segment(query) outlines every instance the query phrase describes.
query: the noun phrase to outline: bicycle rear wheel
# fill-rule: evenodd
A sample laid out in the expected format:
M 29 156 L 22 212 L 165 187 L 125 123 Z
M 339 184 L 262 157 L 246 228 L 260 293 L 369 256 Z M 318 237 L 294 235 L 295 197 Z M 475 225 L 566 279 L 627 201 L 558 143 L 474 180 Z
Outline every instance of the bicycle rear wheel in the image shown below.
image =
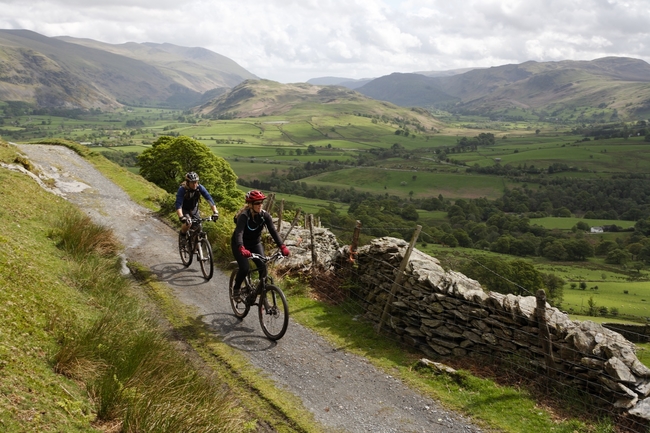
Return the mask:
M 214 269 L 213 254 L 211 246 L 209 241 L 206 236 L 205 238 L 201 239 L 198 246 L 199 250 L 199 254 L 198 258 L 200 262 L 200 266 L 204 277 L 208 280 L 212 278 Z
M 234 269 L 231 274 L 230 278 L 229 287 L 229 297 L 231 306 L 234 314 L 237 318 L 243 319 L 249 313 L 250 307 L 246 302 L 245 296 L 248 291 L 249 287 L 249 278 L 247 277 L 242 284 L 240 291 L 241 298 L 242 300 L 238 301 L 234 299 L 233 295 L 234 285 L 238 269 Z
M 283 337 L 288 327 L 289 312 L 286 297 L 279 287 L 272 285 L 266 285 L 264 292 L 261 294 L 259 302 L 259 316 L 260 324 L 265 335 L 272 340 L 277 340 Z
M 179 232 L 178 244 L 179 250 L 180 255 L 182 263 L 187 268 L 192 262 L 193 256 L 190 249 L 190 243 L 186 237 L 186 235 Z

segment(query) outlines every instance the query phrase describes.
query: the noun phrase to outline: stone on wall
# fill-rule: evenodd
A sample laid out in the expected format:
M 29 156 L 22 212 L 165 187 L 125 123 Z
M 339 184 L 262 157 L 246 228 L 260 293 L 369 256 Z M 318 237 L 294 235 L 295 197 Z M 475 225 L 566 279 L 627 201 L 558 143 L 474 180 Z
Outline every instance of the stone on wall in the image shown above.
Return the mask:
M 285 239 L 285 243 L 291 252 L 290 256 L 285 258 L 276 266 L 281 269 L 289 269 L 301 272 L 309 271 L 313 266 L 312 257 L 312 243 L 310 230 L 299 227 L 294 227 L 286 238 L 286 235 L 290 228 L 290 224 L 284 222 L 279 232 L 281 238 Z M 313 232 L 315 253 L 317 260 L 318 267 L 323 270 L 331 270 L 339 257 L 343 254 L 340 248 L 338 240 L 334 234 L 327 229 L 314 227 Z

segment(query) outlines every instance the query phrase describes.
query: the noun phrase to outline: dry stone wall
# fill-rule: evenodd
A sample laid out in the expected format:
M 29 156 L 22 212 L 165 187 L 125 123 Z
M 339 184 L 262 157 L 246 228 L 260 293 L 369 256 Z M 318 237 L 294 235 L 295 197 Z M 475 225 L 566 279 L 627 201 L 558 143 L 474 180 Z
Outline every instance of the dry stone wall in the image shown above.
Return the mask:
M 454 271 L 445 271 L 436 259 L 414 249 L 405 270 L 402 283 L 396 287 L 394 284 L 408 246 L 403 240 L 387 237 L 378 239 L 358 250 L 357 274 L 362 287 L 358 294 L 367 303 L 367 316 L 380 323 L 385 306 L 389 301 L 389 314 L 384 326 L 391 329 L 405 341 L 432 357 L 441 356 L 463 357 L 470 353 L 505 354 L 515 355 L 552 375 L 556 378 L 598 396 L 617 410 L 650 420 L 650 370 L 637 359 L 635 352 L 636 346 L 618 333 L 590 321 L 571 321 L 567 315 L 545 303 L 538 310 L 536 297 L 508 295 L 484 291 L 478 282 Z M 395 296 L 391 297 L 391 291 L 396 289 Z
M 619 333 L 590 321 L 573 321 L 564 313 L 544 302 L 539 306 L 537 297 L 508 295 L 485 291 L 478 282 L 454 271 L 445 271 L 436 259 L 417 250 L 413 250 L 400 284 L 395 284 L 408 244 L 400 239 L 384 237 L 358 249 L 355 273 L 361 288 L 357 295 L 364 300 L 368 318 L 379 323 L 388 302 L 388 315 L 384 327 L 392 329 L 405 342 L 417 348 L 430 357 L 450 356 L 461 357 L 476 353 L 514 355 L 558 380 L 597 396 L 615 411 L 624 412 L 650 421 L 650 370 L 635 357 L 636 346 Z M 336 238 L 329 230 L 321 228 L 311 230 L 295 227 L 285 241 L 293 254 L 283 261 L 281 267 L 307 273 L 314 267 L 334 272 L 349 256 L 349 246 L 340 247 Z M 286 236 L 288 227 L 281 227 L 281 236 Z

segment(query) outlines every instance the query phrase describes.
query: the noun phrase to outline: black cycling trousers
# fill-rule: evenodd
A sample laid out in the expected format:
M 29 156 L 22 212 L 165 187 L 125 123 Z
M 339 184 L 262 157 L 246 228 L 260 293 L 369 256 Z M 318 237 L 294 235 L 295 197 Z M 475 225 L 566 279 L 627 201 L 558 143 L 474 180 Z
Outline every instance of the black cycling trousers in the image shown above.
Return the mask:
M 238 291 L 250 268 L 249 259 L 244 257 L 243 256 L 236 245 L 231 244 L 233 254 L 238 264 L 239 269 L 235 279 L 234 290 Z M 253 259 L 259 271 L 259 276 L 260 280 L 267 276 L 267 268 L 265 263 L 257 259 Z M 259 243 L 254 245 L 243 245 L 252 253 L 256 253 L 264 256 L 264 249 L 262 244 Z

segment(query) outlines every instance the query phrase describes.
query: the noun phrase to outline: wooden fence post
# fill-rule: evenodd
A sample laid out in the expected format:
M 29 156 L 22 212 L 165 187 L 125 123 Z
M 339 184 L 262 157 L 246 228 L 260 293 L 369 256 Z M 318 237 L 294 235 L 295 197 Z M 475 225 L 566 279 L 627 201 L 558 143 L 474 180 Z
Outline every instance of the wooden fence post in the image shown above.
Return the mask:
M 275 193 L 270 193 L 267 199 L 267 204 L 265 208 L 265 210 L 271 214 L 275 201 Z
M 282 240 L 283 242 L 284 243 L 293 229 L 297 224 L 299 220 L 301 214 L 301 210 L 302 209 L 298 208 L 296 214 L 292 223 L 289 229 Z
M 311 252 L 312 264 L 312 271 L 318 262 L 317 259 L 317 255 L 315 247 L 314 238 L 314 218 L 313 214 L 309 214 L 307 218 L 306 216 L 306 221 L 308 225 L 310 233 Z
M 353 235 L 352 241 L 349 247 L 349 258 L 348 263 L 354 263 L 357 252 L 358 243 L 362 224 L 361 221 L 357 220 Z
M 410 256 L 422 228 L 421 224 L 417 226 L 400 266 L 398 273 L 392 285 L 390 293 L 385 305 L 378 327 L 377 332 L 380 332 L 387 318 L 390 305 L 403 279 L 403 275 L 410 258 Z
M 555 369 L 555 364 L 553 356 L 551 339 L 546 318 L 546 295 L 545 290 L 541 289 L 536 292 L 536 306 L 535 313 L 538 325 L 538 334 L 543 349 L 547 371 L 548 373 L 552 373 Z
M 280 203 L 280 208 L 278 214 L 278 218 L 277 229 L 278 233 L 281 229 L 282 221 L 283 217 L 284 207 L 285 200 L 283 198 Z

